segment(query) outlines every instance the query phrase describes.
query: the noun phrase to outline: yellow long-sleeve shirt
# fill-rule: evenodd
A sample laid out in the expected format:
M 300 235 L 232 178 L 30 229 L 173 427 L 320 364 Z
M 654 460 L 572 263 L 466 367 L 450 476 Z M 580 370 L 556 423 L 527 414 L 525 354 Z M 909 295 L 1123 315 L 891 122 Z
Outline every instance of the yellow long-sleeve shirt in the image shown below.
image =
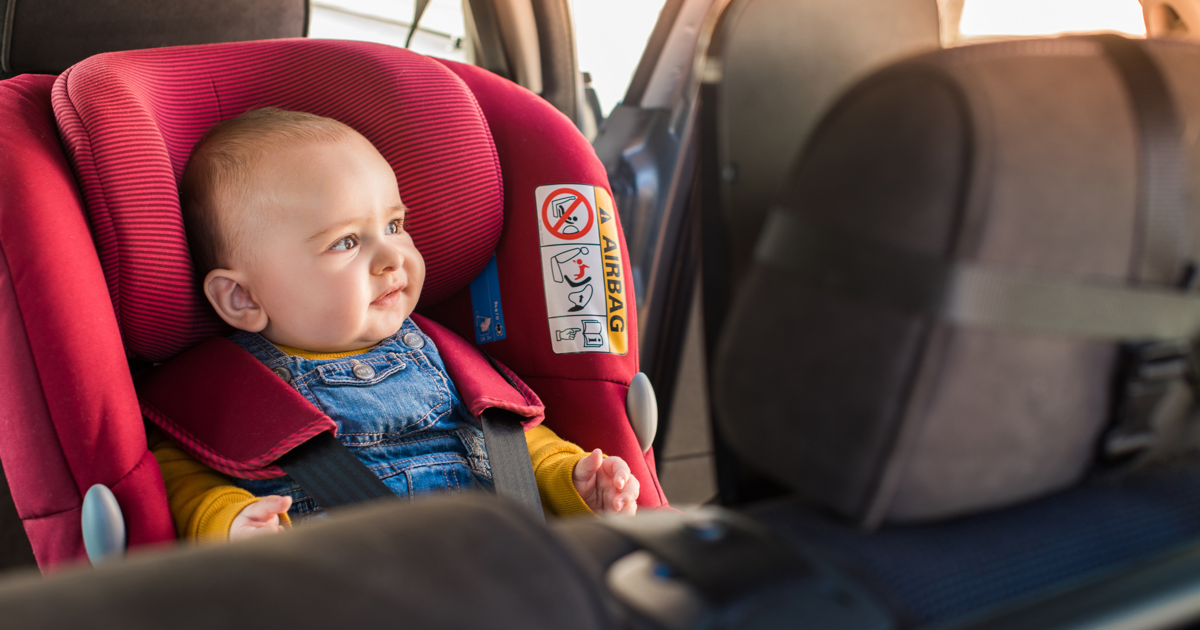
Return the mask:
M 196 541 L 226 541 L 235 516 L 259 498 L 231 484 L 228 477 L 197 461 L 159 430 L 155 428 L 150 434 L 149 445 L 163 473 L 171 511 L 179 538 Z M 547 427 L 539 426 L 524 432 L 544 509 L 550 514 L 564 516 L 594 514 L 576 491 L 572 477 L 575 464 L 587 454 L 580 447 L 562 439 Z M 281 516 L 285 525 L 291 524 L 286 514 Z

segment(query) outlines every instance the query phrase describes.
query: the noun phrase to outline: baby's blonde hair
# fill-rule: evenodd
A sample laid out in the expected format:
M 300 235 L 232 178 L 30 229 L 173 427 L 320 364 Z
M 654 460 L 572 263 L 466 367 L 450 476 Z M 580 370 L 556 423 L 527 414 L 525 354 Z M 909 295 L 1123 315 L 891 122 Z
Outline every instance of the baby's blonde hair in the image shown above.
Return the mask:
M 257 162 L 266 153 L 295 143 L 336 142 L 358 135 L 356 131 L 338 121 L 308 113 L 271 108 L 253 109 L 214 126 L 196 143 L 184 172 L 180 188 L 180 200 L 185 226 L 197 273 L 201 279 L 212 269 L 230 267 L 235 252 L 242 252 L 250 235 L 256 226 L 259 213 L 246 211 L 257 199 L 251 185 L 251 174 Z

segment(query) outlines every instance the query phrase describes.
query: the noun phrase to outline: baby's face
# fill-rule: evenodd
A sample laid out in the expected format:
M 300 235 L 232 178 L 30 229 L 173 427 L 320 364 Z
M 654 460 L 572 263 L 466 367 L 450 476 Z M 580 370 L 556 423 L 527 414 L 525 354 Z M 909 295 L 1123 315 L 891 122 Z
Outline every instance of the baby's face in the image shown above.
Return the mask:
M 248 289 L 267 317 L 267 326 L 260 332 L 274 343 L 320 352 L 336 352 L 370 347 L 398 330 L 418 302 L 425 274 L 424 262 L 404 226 L 406 209 L 401 202 L 394 173 L 388 163 L 369 142 L 358 136 L 337 142 L 307 143 L 270 153 L 258 164 L 250 183 L 250 194 L 261 200 L 248 210 L 264 213 L 252 226 L 250 255 L 241 257 Z

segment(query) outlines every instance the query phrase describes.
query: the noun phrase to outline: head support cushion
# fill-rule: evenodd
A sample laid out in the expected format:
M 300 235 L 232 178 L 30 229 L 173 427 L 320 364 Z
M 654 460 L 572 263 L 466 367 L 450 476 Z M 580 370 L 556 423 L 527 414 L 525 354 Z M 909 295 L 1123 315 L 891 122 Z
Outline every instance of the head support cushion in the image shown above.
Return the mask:
M 410 210 L 408 228 L 427 265 L 427 273 L 420 306 L 434 304 L 464 287 L 483 268 L 495 247 L 503 224 L 503 192 L 496 152 L 484 118 L 465 84 L 441 64 L 401 49 L 359 42 L 304 40 L 270 41 L 110 53 L 93 57 L 67 70 L 54 84 L 53 105 L 64 144 L 85 198 L 94 237 L 128 351 L 145 360 L 162 361 L 225 328 L 197 288 L 180 212 L 177 187 L 193 145 L 214 123 L 266 105 L 332 117 L 359 131 L 375 145 L 395 170 L 401 196 Z

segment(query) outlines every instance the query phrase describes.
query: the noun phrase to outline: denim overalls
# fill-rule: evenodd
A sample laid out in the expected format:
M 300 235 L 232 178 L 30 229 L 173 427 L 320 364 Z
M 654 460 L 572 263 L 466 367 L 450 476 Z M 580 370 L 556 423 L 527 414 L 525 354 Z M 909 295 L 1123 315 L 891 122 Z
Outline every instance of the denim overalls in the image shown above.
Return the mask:
M 417 494 L 493 487 L 481 427 L 464 406 L 432 341 L 409 318 L 397 332 L 366 352 L 346 358 L 311 360 L 284 353 L 260 335 L 240 331 L 229 338 L 290 383 L 304 397 L 337 423 L 339 439 L 398 496 L 405 498 Z M 294 501 L 288 515 L 299 520 L 323 509 L 287 476 L 268 480 L 233 479 L 233 483 L 257 496 L 290 495 Z

